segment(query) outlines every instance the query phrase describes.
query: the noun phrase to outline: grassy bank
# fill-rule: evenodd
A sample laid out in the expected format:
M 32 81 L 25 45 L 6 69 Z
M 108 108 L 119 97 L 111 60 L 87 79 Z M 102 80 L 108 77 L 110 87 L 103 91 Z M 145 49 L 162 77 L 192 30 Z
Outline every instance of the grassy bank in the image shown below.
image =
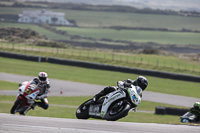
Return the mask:
M 160 44 L 179 44 L 183 45 L 192 44 L 196 44 L 198 45 L 200 41 L 200 33 L 179 32 L 170 32 L 158 31 L 154 31 L 134 30 L 119 30 L 109 29 L 89 28 L 85 28 L 67 27 L 57 27 L 58 30 L 65 31 L 70 34 L 73 35 L 78 35 L 84 37 L 91 37 L 97 39 L 107 38 L 109 39 L 116 40 L 120 40 L 136 42 L 154 42 Z

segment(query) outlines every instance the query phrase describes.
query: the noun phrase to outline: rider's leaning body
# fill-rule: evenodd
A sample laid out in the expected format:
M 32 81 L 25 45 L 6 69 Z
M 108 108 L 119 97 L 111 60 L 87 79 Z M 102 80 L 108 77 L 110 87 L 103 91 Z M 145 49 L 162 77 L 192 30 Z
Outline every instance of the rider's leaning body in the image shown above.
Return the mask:
M 38 79 L 37 77 L 30 81 L 31 82 L 29 86 L 31 88 L 32 83 L 33 85 L 35 84 L 37 89 L 38 87 L 40 91 L 36 98 L 36 100 L 40 100 L 42 102 L 36 102 L 32 105 L 32 109 L 34 109 L 34 108 L 37 104 L 38 106 L 43 108 L 44 109 L 48 109 L 49 106 L 47 98 L 47 95 L 49 91 L 50 87 L 50 83 L 48 78 L 46 77 L 48 76 L 46 72 L 40 72 L 38 75 Z
M 197 117 L 197 121 L 200 121 L 200 102 L 195 102 L 193 106 L 189 111 L 191 113 L 195 114 Z
M 146 88 L 148 85 L 148 81 L 145 77 L 141 76 L 140 76 L 135 80 L 128 79 L 123 81 L 119 81 L 117 82 L 117 86 L 110 86 L 106 87 L 101 91 L 93 97 L 93 101 L 96 102 L 97 102 L 99 98 L 108 94 L 119 89 L 127 87 L 132 85 L 136 86 L 137 92 L 139 96 L 140 94 L 141 99 L 142 97 L 142 93 Z

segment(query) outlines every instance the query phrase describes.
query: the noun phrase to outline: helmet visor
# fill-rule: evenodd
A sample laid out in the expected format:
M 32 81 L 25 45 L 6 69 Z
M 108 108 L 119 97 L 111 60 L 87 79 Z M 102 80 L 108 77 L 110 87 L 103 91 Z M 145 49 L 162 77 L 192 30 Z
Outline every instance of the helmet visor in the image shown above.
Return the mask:
M 38 78 L 42 81 L 46 81 L 46 77 L 40 77 Z
M 141 84 L 139 85 L 143 91 L 146 89 L 147 85 L 143 83 L 144 84 Z

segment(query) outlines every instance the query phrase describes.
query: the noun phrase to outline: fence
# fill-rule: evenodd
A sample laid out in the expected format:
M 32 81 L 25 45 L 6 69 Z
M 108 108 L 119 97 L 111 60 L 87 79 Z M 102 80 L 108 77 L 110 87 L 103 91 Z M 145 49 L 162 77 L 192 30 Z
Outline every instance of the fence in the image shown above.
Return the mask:
M 4 43 L 0 43 L 0 46 L 1 50 L 8 51 L 13 51 L 19 53 L 30 54 L 35 55 L 46 56 L 64 58 L 69 59 L 73 59 L 85 61 L 89 61 L 102 63 L 107 64 L 111 64 L 130 67 L 140 67 L 150 69 L 167 71 L 171 69 L 175 69 L 175 71 L 189 71 L 195 73 L 197 72 L 200 73 L 200 64 L 196 63 L 189 63 L 183 60 L 179 60 L 172 57 L 159 56 L 153 55 L 144 55 L 138 54 L 138 55 L 127 53 L 121 53 L 116 51 L 112 52 L 104 50 L 79 49 L 77 48 L 67 48 L 45 47 L 26 44 L 16 44 Z

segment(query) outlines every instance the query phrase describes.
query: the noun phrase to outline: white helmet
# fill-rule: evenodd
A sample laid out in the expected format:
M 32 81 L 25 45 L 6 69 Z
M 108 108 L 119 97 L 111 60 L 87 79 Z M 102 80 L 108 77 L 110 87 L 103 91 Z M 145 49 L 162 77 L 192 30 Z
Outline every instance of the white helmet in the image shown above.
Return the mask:
M 41 83 L 45 83 L 48 75 L 46 72 L 39 72 L 38 77 Z

